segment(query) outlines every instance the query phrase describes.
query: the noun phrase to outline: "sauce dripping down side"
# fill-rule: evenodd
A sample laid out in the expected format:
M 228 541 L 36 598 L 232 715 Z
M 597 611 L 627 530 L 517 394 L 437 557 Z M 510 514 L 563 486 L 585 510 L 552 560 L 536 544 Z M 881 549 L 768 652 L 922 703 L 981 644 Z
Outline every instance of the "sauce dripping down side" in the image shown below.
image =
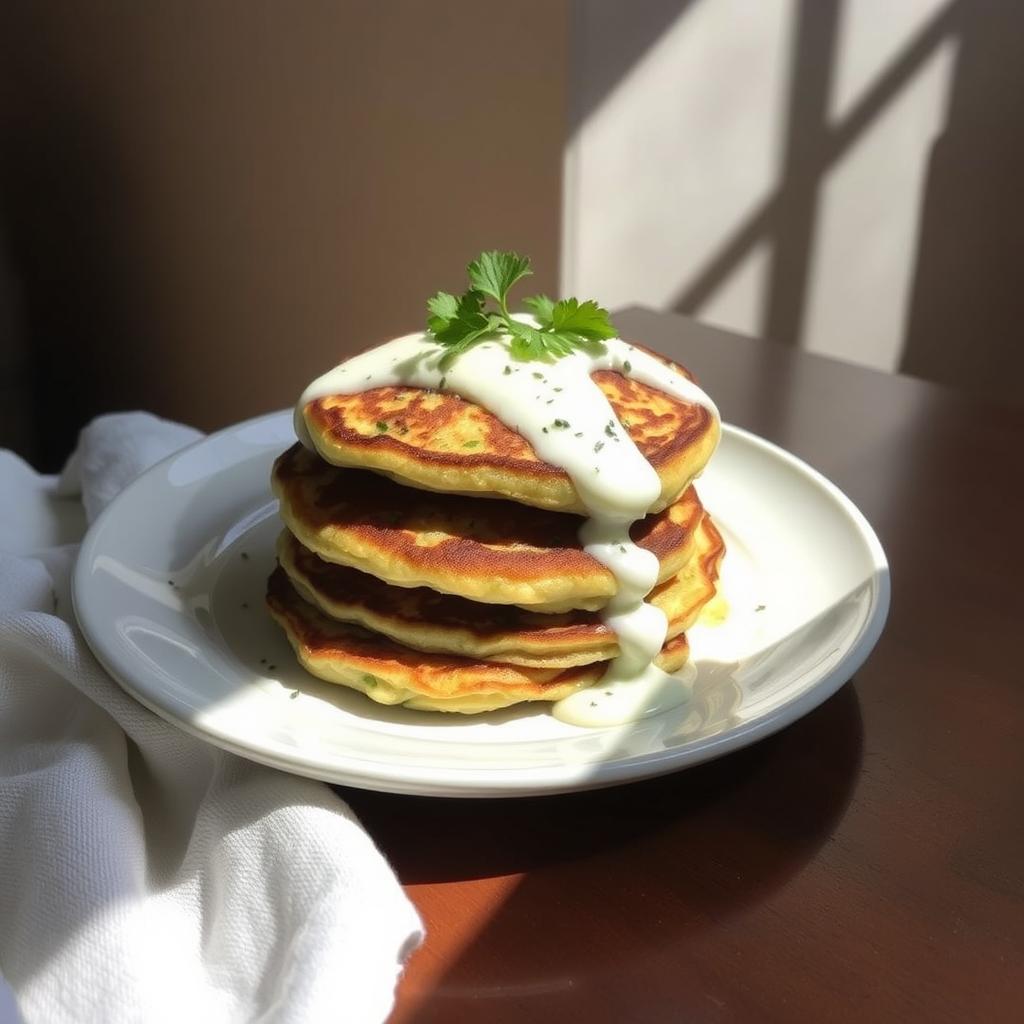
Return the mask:
M 447 350 L 422 332 L 401 337 L 346 361 L 311 383 L 297 402 L 294 421 L 296 434 L 304 445 L 313 448 L 302 412 L 309 402 L 335 394 L 352 394 L 379 387 L 402 386 L 448 391 L 483 407 L 527 440 L 541 459 L 566 471 L 588 513 L 579 535 L 586 551 L 613 572 L 617 592 L 602 612 L 603 620 L 617 636 L 620 651 L 598 684 L 556 703 L 553 714 L 562 721 L 589 727 L 617 725 L 683 702 L 687 693 L 682 681 L 661 671 L 652 663 L 666 639 L 667 623 L 664 614 L 645 599 L 657 581 L 658 559 L 631 541 L 630 525 L 645 517 L 661 493 L 661 480 L 622 426 L 608 400 L 590 376 L 598 370 L 613 370 L 680 400 L 705 407 L 717 420 L 718 408 L 698 386 L 651 355 L 618 339 L 610 339 L 602 355 L 575 352 L 552 363 L 515 363 L 500 340 L 484 342 L 466 351 L 444 371 L 439 365 Z

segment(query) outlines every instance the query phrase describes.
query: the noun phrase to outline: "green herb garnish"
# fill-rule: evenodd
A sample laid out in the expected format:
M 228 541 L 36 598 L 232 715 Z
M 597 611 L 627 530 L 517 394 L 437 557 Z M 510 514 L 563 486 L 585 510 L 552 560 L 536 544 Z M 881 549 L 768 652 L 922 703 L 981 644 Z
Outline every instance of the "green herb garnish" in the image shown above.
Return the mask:
M 479 342 L 506 335 L 510 337 L 509 347 L 513 358 L 521 361 L 538 360 L 550 362 L 579 349 L 597 355 L 607 351 L 602 341 L 617 336 L 607 311 L 591 300 L 580 303 L 575 297 L 556 302 L 543 294 L 527 298 L 522 302 L 535 316 L 537 327 L 514 319 L 508 307 L 508 292 L 515 283 L 532 272 L 529 259 L 512 252 L 489 251 L 483 253 L 467 267 L 471 288 L 459 297 L 440 291 L 428 301 L 428 332 L 448 350 L 441 359 L 441 368 L 446 369 L 460 355 Z M 496 309 L 486 307 L 489 300 L 498 305 Z

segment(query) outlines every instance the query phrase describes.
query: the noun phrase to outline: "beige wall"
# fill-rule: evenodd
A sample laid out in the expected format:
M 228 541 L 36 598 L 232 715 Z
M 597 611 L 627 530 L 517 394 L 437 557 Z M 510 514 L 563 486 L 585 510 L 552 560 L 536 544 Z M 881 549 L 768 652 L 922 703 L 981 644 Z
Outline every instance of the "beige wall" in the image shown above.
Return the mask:
M 424 300 L 437 287 L 459 288 L 465 263 L 483 247 L 513 247 L 533 255 L 539 287 L 555 289 L 560 229 L 561 145 L 565 136 L 564 56 L 567 46 L 565 5 L 532 0 L 509 4 L 176 2 L 6 5 L 0 14 L 0 102 L 3 132 L 3 240 L 24 341 L 7 340 L 3 365 L 9 383 L 19 362 L 23 377 L 47 381 L 63 395 L 59 404 L 73 420 L 107 407 L 146 407 L 209 428 L 291 403 L 303 381 L 345 352 L 417 328 L 424 317 Z M 46 462 L 65 441 L 36 437 L 35 452 Z M 45 383 L 34 394 L 35 408 L 46 405 Z
M 1020 60 L 1024 5 L 996 0 L 652 0 L 630 5 L 609 0 L 578 0 L 573 5 L 575 52 L 571 90 L 571 133 L 566 155 L 563 288 L 598 296 L 612 306 L 632 302 L 687 312 L 713 323 L 888 370 L 904 370 L 1013 401 L 1023 401 L 1024 347 L 1017 342 L 1024 305 L 1018 282 L 1024 210 L 1018 195 L 1024 162 L 1024 62 Z

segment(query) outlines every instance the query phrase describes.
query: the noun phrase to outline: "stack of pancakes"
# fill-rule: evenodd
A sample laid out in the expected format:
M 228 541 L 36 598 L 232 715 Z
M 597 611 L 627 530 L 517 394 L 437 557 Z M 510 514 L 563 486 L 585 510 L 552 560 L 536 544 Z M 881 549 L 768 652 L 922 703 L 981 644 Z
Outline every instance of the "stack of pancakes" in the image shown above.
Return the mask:
M 286 528 L 278 540 L 278 565 L 268 583 L 267 605 L 288 636 L 302 665 L 316 677 L 357 689 L 378 702 L 426 710 L 479 712 L 532 700 L 555 701 L 599 681 L 619 645 L 598 612 L 616 590 L 613 573 L 585 551 L 578 535 L 584 509 L 567 473 L 541 461 L 524 438 L 481 407 L 451 394 L 406 387 L 383 387 L 352 395 L 333 395 L 310 402 L 301 412 L 315 452 L 297 443 L 276 460 L 271 478 Z M 668 616 L 669 636 L 656 663 L 668 672 L 680 668 L 689 656 L 685 633 L 713 594 L 724 543 L 691 486 L 717 444 L 718 423 L 705 408 L 680 401 L 610 370 L 592 375 L 624 427 L 662 480 L 662 494 L 654 510 L 630 530 L 634 541 L 660 559 L 660 580 L 648 599 Z

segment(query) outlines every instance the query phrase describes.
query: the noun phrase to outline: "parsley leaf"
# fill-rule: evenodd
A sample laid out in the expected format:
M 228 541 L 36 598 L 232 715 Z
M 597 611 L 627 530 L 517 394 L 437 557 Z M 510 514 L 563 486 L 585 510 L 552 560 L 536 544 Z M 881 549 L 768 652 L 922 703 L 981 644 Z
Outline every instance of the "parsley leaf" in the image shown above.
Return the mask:
M 457 298 L 448 293 L 440 292 L 428 301 L 428 308 L 432 314 L 428 319 L 428 327 L 432 335 L 448 349 L 440 363 L 441 370 L 447 369 L 455 358 L 474 344 L 490 336 L 502 326 L 502 318 L 482 310 L 484 298 L 479 291 L 471 290 Z
M 523 304 L 533 313 L 541 328 L 550 327 L 552 322 L 552 315 L 555 304 L 553 300 L 544 295 L 537 295 L 523 300 Z
M 470 290 L 457 299 L 448 293 L 440 292 L 432 299 L 428 301 L 428 308 L 433 314 L 428 320 L 428 325 L 435 338 L 445 344 L 452 345 L 459 343 L 469 334 L 488 326 L 488 318 L 482 311 L 483 297 L 479 292 Z
M 551 314 L 551 325 L 554 331 L 565 334 L 576 334 L 585 338 L 599 341 L 614 337 L 616 332 L 610 321 L 608 312 L 591 300 L 581 303 L 574 298 L 560 301 L 554 305 Z
M 431 320 L 449 321 L 457 316 L 459 301 L 454 295 L 446 292 L 439 292 L 427 301 L 428 309 L 432 315 Z
M 521 278 L 532 274 L 529 258 L 510 252 L 489 251 L 482 254 L 468 265 L 467 270 L 473 288 L 499 302 L 504 313 L 508 315 L 505 307 L 506 295 L 513 284 Z
M 527 324 L 514 320 L 509 320 L 506 325 L 511 338 L 510 350 L 513 358 L 523 361 L 542 359 L 545 351 L 545 340 L 541 331 Z
M 447 369 L 456 358 L 475 344 L 506 335 L 512 358 L 522 361 L 538 360 L 549 362 L 581 349 L 592 354 L 605 352 L 603 340 L 617 336 L 607 311 L 591 300 L 582 303 L 573 298 L 557 302 L 544 295 L 529 297 L 523 303 L 533 314 L 537 326 L 514 319 L 508 308 L 508 292 L 516 282 L 532 273 L 529 259 L 512 252 L 489 251 L 483 253 L 467 267 L 471 288 L 459 297 L 441 291 L 428 300 L 428 332 L 447 349 L 440 362 L 441 369 Z M 499 305 L 497 310 L 486 308 L 487 299 L 492 299 Z

